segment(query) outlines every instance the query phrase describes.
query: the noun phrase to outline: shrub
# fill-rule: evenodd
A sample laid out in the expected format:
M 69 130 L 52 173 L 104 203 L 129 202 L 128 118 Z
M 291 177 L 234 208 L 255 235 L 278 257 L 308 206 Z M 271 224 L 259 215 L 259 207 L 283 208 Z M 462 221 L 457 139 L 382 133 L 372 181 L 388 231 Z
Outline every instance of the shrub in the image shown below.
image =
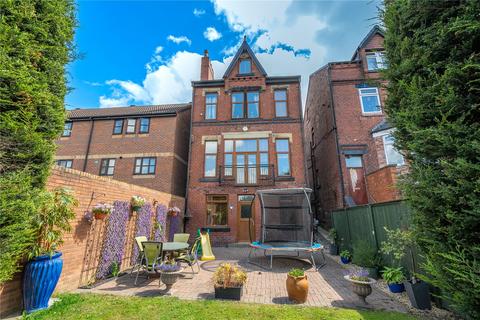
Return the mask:
M 383 278 L 388 284 L 392 284 L 401 283 L 405 280 L 405 276 L 404 275 L 401 267 L 396 267 L 398 268 L 392 267 L 385 267 L 382 273 Z
M 245 272 L 241 269 L 228 263 L 222 263 L 216 270 L 213 279 L 215 288 L 216 287 L 230 288 L 243 286 L 247 280 L 247 276 Z
M 360 266 L 368 268 L 373 268 L 379 266 L 379 257 L 377 253 L 377 250 L 366 241 L 362 240 L 354 244 L 353 249 L 353 257 L 352 262 Z
M 480 127 L 478 121 L 480 117 L 480 47 L 479 1 L 385 1 L 383 20 L 386 28 L 385 46 L 389 67 L 384 76 L 389 81 L 386 108 L 390 123 L 396 128 L 395 135 L 397 149 L 405 151 L 411 171 L 403 180 L 401 186 L 404 194 L 412 209 L 413 231 L 426 262 L 423 267 L 426 272 L 425 280 L 442 290 L 444 298 L 466 317 L 480 319 L 480 273 L 469 267 L 478 267 L 480 259 Z
M 331 228 L 329 232 L 329 237 L 333 244 L 336 244 L 338 239 L 338 234 L 336 230 L 337 229 Z
M 305 274 L 304 270 L 297 268 L 292 268 L 288 273 L 290 276 L 295 277 L 303 277 Z

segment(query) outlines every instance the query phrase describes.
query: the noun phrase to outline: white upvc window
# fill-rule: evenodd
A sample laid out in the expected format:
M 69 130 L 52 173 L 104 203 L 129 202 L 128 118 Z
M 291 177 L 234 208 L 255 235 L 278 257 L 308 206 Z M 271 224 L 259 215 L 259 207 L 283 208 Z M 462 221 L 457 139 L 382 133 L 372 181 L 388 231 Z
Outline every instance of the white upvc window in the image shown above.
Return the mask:
M 386 161 L 387 165 L 395 165 L 400 166 L 405 164 L 404 158 L 402 154 L 395 149 L 394 144 L 395 141 L 394 138 L 391 134 L 388 134 L 383 136 L 383 142 Z
M 369 71 L 374 71 L 382 69 L 386 69 L 387 65 L 384 52 L 382 51 L 375 51 L 377 52 L 372 52 L 366 53 L 367 67 Z
M 378 88 L 372 87 L 366 88 L 359 88 L 359 96 L 363 115 L 364 114 L 377 114 L 382 113 L 380 98 Z

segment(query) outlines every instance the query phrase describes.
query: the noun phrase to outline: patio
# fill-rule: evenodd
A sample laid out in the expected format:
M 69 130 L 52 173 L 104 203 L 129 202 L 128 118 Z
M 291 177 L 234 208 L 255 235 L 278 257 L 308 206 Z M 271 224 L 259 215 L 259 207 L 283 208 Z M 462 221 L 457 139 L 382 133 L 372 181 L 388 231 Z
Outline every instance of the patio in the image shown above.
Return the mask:
M 367 298 L 368 305 L 359 304 L 357 296 L 350 290 L 350 283 L 343 279 L 343 268 L 326 254 L 327 264 L 317 272 L 313 270 L 307 262 L 289 259 L 274 259 L 274 270 L 266 270 L 248 263 L 247 259 L 249 248 L 245 246 L 214 247 L 213 250 L 216 257 L 214 261 L 201 262 L 200 272 L 190 279 L 190 268 L 185 269 L 185 277 L 181 278 L 173 287 L 168 294 L 183 299 L 193 300 L 198 299 L 214 299 L 213 285 L 211 280 L 214 269 L 221 263 L 226 262 L 236 263 L 247 271 L 248 278 L 241 302 L 269 304 L 292 304 L 287 298 L 287 294 L 285 286 L 286 274 L 292 267 L 310 268 L 306 273 L 309 280 L 309 295 L 305 306 L 353 308 L 366 308 L 391 311 L 404 312 L 409 312 L 403 305 L 393 300 L 382 292 L 374 287 L 373 293 Z M 140 275 L 137 287 L 134 283 L 135 276 L 125 275 L 118 278 L 107 280 L 91 289 L 78 289 L 77 292 L 86 292 L 110 294 L 128 296 L 141 296 L 145 297 L 165 295 L 165 286 L 159 286 L 159 277 L 152 277 L 148 280 Z M 261 258 L 261 263 L 267 265 L 267 259 Z

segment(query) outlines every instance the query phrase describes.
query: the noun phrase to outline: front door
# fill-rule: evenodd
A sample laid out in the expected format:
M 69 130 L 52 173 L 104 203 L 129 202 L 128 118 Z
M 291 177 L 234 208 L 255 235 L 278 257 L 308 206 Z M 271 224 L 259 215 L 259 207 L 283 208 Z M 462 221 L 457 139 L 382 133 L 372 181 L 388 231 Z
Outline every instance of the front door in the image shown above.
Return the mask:
M 368 200 L 366 186 L 364 170 L 361 156 L 350 156 L 346 158 L 346 165 L 348 173 L 348 177 L 349 193 L 355 205 L 367 204 Z
M 253 225 L 254 217 L 254 204 L 252 204 L 254 197 L 253 195 L 239 195 L 237 205 L 238 226 L 237 233 L 237 242 L 249 242 L 255 238 L 254 235 L 254 223 Z M 250 238 L 250 231 L 252 236 Z

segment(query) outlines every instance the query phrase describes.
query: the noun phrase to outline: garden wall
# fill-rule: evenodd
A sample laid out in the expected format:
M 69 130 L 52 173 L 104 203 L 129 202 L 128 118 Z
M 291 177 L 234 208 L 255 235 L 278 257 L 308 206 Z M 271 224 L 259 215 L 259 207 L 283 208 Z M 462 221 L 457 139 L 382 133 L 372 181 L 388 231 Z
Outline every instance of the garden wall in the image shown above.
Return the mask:
M 147 201 L 144 212 L 152 212 L 152 219 L 165 210 L 161 209 L 176 206 L 180 208 L 183 216 L 184 198 L 158 191 L 70 169 L 55 167 L 47 183 L 47 188 L 65 187 L 72 190 L 75 198 L 79 201 L 79 205 L 76 209 L 76 217 L 72 222 L 72 232 L 64 236 L 64 243 L 60 250 L 63 254 L 64 264 L 62 274 L 56 289 L 57 292 L 69 291 L 86 285 L 95 281 L 99 267 L 104 242 L 109 220 L 94 220 L 90 222 L 85 218 L 85 214 L 96 204 L 102 202 L 111 204 L 115 201 L 122 201 L 129 202 L 133 195 L 143 196 Z M 22 299 L 21 284 L 22 274 L 18 273 L 14 279 L 0 286 L 0 318 L 8 314 L 22 309 Z M 140 213 L 130 214 L 125 223 L 125 237 L 123 251 L 121 258 L 121 270 L 130 267 L 134 248 L 134 238 L 137 231 L 137 219 Z M 176 227 L 180 232 L 184 226 L 177 224 L 183 220 L 181 216 L 177 216 L 175 222 Z M 169 217 L 167 220 L 166 233 L 169 229 Z M 154 223 L 148 223 L 150 228 Z

